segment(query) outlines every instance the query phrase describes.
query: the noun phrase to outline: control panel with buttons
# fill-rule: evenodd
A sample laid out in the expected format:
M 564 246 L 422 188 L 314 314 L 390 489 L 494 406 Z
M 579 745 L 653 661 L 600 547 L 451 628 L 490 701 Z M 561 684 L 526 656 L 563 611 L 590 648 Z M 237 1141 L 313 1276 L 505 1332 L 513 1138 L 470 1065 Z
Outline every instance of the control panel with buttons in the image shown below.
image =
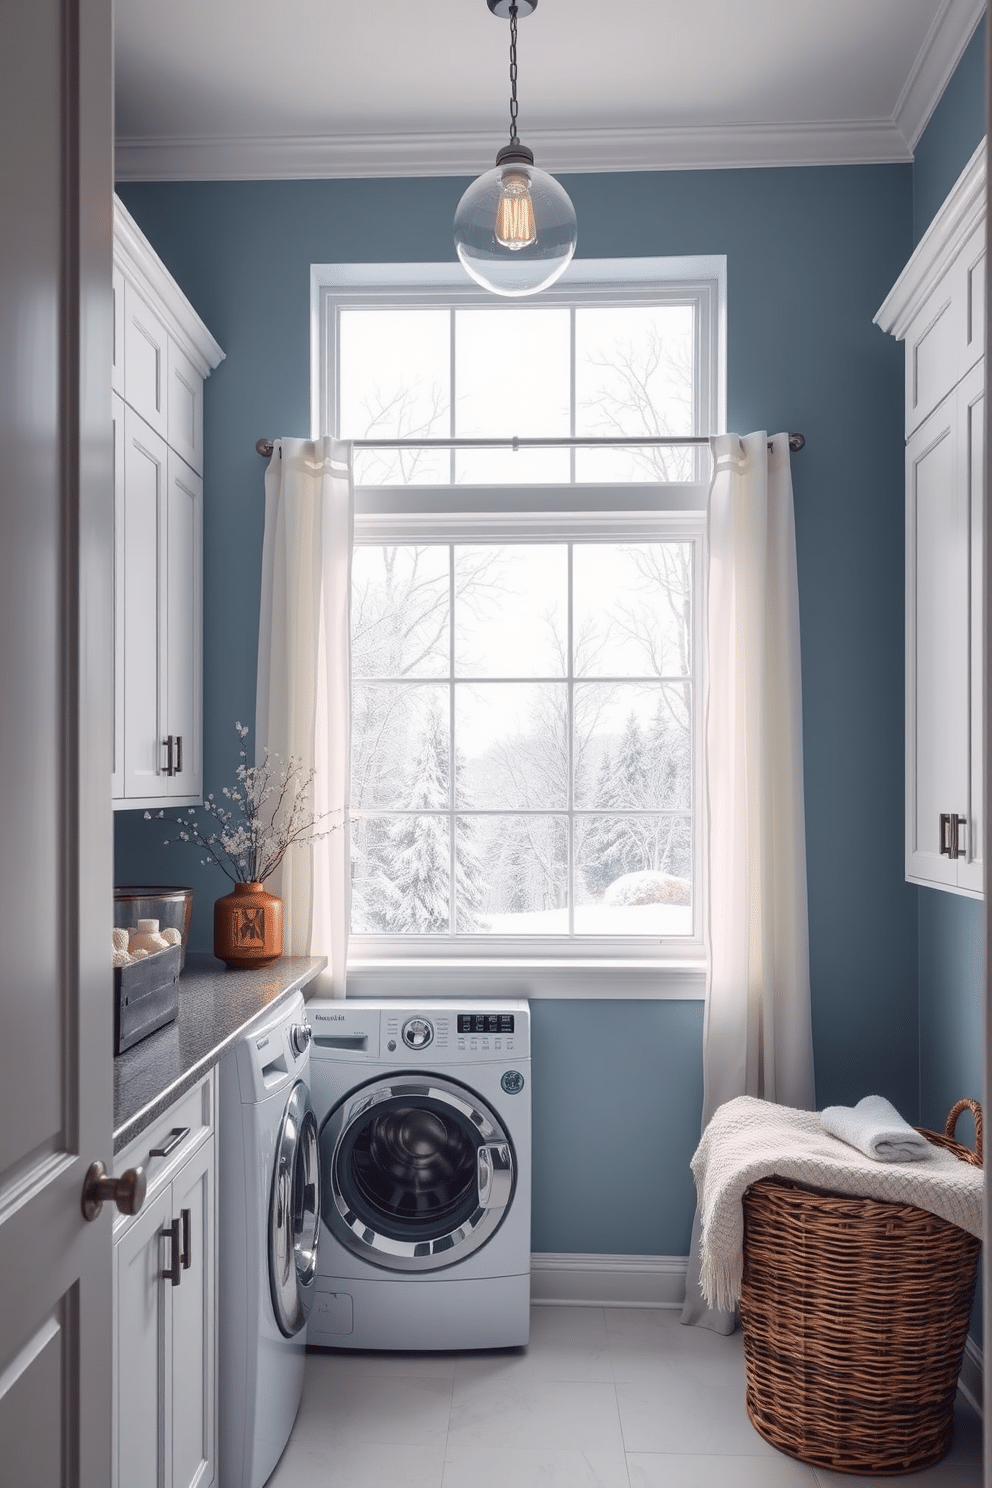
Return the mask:
M 357 999 L 333 1002 L 312 1001 L 308 1006 L 309 1021 L 313 1026 L 312 1058 L 341 1060 L 360 1063 L 379 1058 L 391 1058 L 399 1068 L 437 1067 L 444 1057 L 466 1063 L 529 1057 L 529 1025 L 526 1002 L 479 1003 L 477 1012 L 470 1004 L 392 999 L 377 1001 Z

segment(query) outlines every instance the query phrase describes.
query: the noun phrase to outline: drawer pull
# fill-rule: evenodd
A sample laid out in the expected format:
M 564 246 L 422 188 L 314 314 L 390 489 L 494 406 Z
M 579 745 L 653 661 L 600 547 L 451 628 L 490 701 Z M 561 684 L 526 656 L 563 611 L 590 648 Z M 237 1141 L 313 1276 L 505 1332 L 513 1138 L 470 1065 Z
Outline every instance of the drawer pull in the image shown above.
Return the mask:
M 150 1150 L 150 1157 L 168 1157 L 175 1149 L 189 1134 L 190 1130 L 187 1126 L 183 1128 L 173 1128 L 169 1137 L 163 1145 Z

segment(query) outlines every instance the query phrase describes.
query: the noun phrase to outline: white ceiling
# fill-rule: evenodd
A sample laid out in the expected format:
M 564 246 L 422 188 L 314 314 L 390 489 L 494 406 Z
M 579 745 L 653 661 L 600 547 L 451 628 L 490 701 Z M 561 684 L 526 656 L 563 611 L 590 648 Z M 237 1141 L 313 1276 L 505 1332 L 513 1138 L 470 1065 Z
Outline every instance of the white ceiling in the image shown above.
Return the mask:
M 612 0 L 540 0 L 535 14 L 519 22 L 519 134 L 550 171 L 907 161 L 984 9 L 984 0 Z M 508 23 L 492 16 L 484 0 L 115 0 L 118 179 L 194 179 L 473 174 L 487 167 L 508 134 Z

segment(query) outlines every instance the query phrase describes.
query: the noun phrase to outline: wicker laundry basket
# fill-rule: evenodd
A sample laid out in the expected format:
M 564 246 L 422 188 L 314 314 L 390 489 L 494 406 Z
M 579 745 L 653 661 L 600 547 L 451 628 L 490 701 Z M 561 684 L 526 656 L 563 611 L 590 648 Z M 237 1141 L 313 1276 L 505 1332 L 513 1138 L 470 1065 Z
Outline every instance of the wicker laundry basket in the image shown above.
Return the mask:
M 910 1206 L 820 1192 L 776 1177 L 756 1181 L 744 1195 L 744 1265 L 740 1309 L 745 1349 L 747 1413 L 759 1433 L 780 1450 L 815 1466 L 865 1475 L 897 1475 L 935 1464 L 951 1446 L 955 1392 L 964 1352 L 980 1248 L 979 1240 L 935 1215 Z M 982 1112 L 977 1102 L 965 1100 L 951 1109 L 944 1135 L 923 1131 L 927 1139 L 973 1164 L 982 1165 Z M 976 1151 L 953 1140 L 958 1115 L 966 1108 L 975 1114 Z

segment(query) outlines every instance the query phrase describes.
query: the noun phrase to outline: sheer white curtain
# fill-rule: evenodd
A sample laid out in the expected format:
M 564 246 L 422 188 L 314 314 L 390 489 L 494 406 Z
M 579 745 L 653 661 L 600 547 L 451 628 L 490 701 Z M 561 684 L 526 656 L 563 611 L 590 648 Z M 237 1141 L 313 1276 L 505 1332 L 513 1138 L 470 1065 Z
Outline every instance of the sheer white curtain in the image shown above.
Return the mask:
M 345 814 L 349 794 L 350 674 L 349 612 L 353 517 L 352 451 L 350 444 L 326 438 L 315 441 L 277 439 L 265 478 L 265 510 L 256 713 L 256 757 L 267 747 L 271 755 L 298 759 L 305 770 L 315 769 L 315 808 L 337 829 L 310 847 L 291 848 L 268 887 L 284 901 L 285 953 L 328 956 L 331 985 L 320 988 L 324 995 L 344 996 L 350 906 L 348 848 Z
M 704 752 L 708 827 L 708 972 L 704 1038 L 704 1127 L 720 1104 L 743 1093 L 809 1110 L 814 1104 L 809 974 L 798 594 L 794 513 L 788 434 L 768 438 L 763 431 L 742 438 L 732 434 L 713 439 L 714 470 L 708 508 L 707 693 Z M 698 1291 L 698 1217 L 694 1226 L 683 1320 L 730 1332 L 735 1315 L 709 1310 Z

